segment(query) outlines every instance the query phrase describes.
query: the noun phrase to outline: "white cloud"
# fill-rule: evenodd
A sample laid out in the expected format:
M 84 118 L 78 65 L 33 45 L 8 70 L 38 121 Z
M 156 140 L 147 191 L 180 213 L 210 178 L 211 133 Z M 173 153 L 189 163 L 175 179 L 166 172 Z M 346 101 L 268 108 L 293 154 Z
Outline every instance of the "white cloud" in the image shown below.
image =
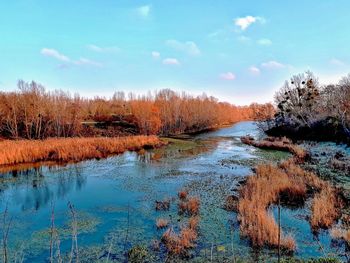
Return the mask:
M 73 60 L 67 56 L 54 49 L 47 48 L 43 48 L 41 51 L 41 54 L 45 56 L 51 57 L 63 62 L 65 62 L 65 64 L 59 65 L 59 68 L 67 68 L 69 64 L 78 65 L 86 65 L 100 67 L 103 65 L 101 63 L 90 60 L 86 58 L 81 58 L 78 60 Z
M 74 64 L 79 65 L 87 65 L 99 67 L 102 67 L 102 64 L 98 62 L 96 62 L 92 60 L 90 60 L 86 58 L 80 58 L 79 60 L 73 61 Z
M 330 59 L 329 63 L 336 66 L 342 66 L 346 65 L 346 63 L 338 59 L 334 58 L 333 58 L 331 59 Z
M 208 34 L 207 36 L 210 38 L 214 38 L 219 36 L 225 33 L 226 32 L 222 29 L 221 29 L 214 31 Z
M 115 46 L 107 47 L 102 47 L 95 45 L 91 44 L 87 46 L 87 48 L 93 51 L 100 53 L 111 53 L 120 51 L 120 48 Z
M 180 65 L 180 62 L 175 58 L 167 58 L 163 60 L 163 64 L 168 65 Z
M 287 66 L 283 64 L 276 61 L 270 60 L 272 61 L 265 62 L 261 64 L 261 67 L 268 69 L 279 69 L 284 68 Z
M 151 11 L 151 6 L 149 5 L 145 5 L 137 8 L 137 12 L 140 16 L 145 18 L 149 16 Z
M 192 41 L 181 42 L 176 40 L 167 40 L 166 43 L 166 45 L 176 50 L 187 53 L 188 54 L 194 56 L 200 55 L 201 52 L 197 45 Z
M 235 25 L 239 27 L 240 27 L 241 30 L 245 30 L 251 25 L 256 22 L 265 23 L 265 19 L 261 17 L 247 16 L 245 17 L 239 17 L 234 20 Z
M 237 77 L 231 72 L 228 72 L 220 74 L 220 78 L 226 80 L 233 80 Z
M 66 56 L 58 52 L 57 50 L 48 48 L 44 48 L 41 50 L 41 54 L 45 56 L 52 57 L 58 60 L 65 62 L 70 62 L 70 59 Z
M 260 73 L 260 69 L 259 68 L 255 66 L 251 66 L 249 69 L 249 72 L 253 75 L 259 75 Z
M 160 53 L 156 51 L 152 51 L 151 53 L 152 57 L 156 59 L 160 58 Z
M 259 45 L 268 46 L 272 45 L 272 41 L 269 39 L 264 38 L 257 41 L 257 42 Z

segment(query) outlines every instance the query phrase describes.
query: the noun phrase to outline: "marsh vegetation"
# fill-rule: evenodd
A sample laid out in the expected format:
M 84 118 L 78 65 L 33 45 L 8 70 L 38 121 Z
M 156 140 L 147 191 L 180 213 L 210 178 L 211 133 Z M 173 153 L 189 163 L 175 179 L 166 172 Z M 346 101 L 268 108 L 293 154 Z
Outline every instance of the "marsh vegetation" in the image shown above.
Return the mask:
M 302 163 L 290 153 L 247 145 L 241 142 L 241 136 L 251 134 L 256 142 L 263 142 L 263 135 L 253 122 L 244 122 L 234 126 L 182 139 L 168 139 L 164 147 L 136 152 L 126 152 L 118 156 L 55 167 L 44 167 L 2 174 L 1 187 L 2 212 L 8 206 L 5 224 L 0 228 L 5 231 L 11 218 L 10 230 L 6 241 L 8 263 L 20 258 L 25 262 L 50 261 L 51 254 L 54 262 L 66 261 L 93 262 L 237 262 L 278 261 L 278 221 L 281 226 L 281 258 L 286 262 L 306 262 L 312 258 L 317 263 L 321 258 L 338 262 L 346 260 L 347 246 L 347 235 L 346 205 L 338 194 L 340 190 L 307 169 L 307 163 Z M 333 150 L 342 151 L 345 159 L 349 153 L 335 145 Z M 278 200 L 280 200 L 280 222 L 278 218 Z M 317 156 L 311 151 L 311 160 Z M 54 204 L 54 216 L 52 216 L 52 204 Z M 285 139 L 288 146 L 293 144 Z M 306 152 L 307 147 L 301 146 Z

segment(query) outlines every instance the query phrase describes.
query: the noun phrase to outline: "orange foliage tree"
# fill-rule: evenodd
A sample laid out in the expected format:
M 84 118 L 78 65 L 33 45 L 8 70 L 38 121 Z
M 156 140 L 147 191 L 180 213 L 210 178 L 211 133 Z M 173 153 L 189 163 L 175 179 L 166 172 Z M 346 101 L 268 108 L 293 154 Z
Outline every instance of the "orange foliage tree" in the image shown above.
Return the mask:
M 236 106 L 229 103 L 220 102 L 215 98 L 204 94 L 196 97 L 183 93 L 177 93 L 171 90 L 167 89 L 145 96 L 137 96 L 131 93 L 126 97 L 123 92 L 116 92 L 111 99 L 98 97 L 91 99 L 82 98 L 77 93 L 73 96 L 67 92 L 59 91 L 47 92 L 43 86 L 33 81 L 29 83 L 18 81 L 18 91 L 8 92 L 0 92 L 0 136 L 11 138 L 41 139 L 49 137 L 71 137 L 76 136 L 99 135 L 97 127 L 112 128 L 119 125 L 138 127 L 133 133 L 166 135 L 173 134 L 196 132 L 244 120 L 253 120 L 269 118 L 274 110 L 271 104 L 252 104 L 248 106 Z M 92 124 L 87 127 L 87 123 Z

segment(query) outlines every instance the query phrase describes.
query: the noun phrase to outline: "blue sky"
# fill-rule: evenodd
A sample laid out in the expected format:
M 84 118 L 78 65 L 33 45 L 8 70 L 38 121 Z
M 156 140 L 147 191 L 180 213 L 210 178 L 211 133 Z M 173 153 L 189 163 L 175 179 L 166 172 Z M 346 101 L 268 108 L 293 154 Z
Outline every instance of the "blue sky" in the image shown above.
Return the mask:
M 290 75 L 310 69 L 318 75 L 323 83 L 331 82 L 350 72 L 350 0 L 331 1 L 321 0 L 268 1 L 198 0 L 191 1 L 185 0 L 170 1 L 160 0 L 141 1 L 125 0 L 87 0 L 65 1 L 13 0 L 0 2 L 0 90 L 14 90 L 18 79 L 35 80 L 41 83 L 49 90 L 61 89 L 86 96 L 110 96 L 116 91 L 134 92 L 138 94 L 168 88 L 178 91 L 185 91 L 196 95 L 205 92 L 222 100 L 239 104 L 272 101 L 273 94 Z

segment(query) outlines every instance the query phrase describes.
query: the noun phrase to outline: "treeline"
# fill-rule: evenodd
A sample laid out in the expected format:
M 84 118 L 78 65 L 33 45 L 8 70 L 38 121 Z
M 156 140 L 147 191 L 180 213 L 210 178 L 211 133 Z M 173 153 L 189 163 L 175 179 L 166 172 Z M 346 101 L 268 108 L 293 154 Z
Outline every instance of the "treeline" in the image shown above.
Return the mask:
M 293 76 L 290 81 L 286 81 L 282 88 L 275 94 L 275 99 L 278 109 L 274 117 L 272 122 L 269 123 L 268 132 L 273 135 L 285 135 L 305 139 L 328 140 L 346 141 L 350 143 L 350 74 L 340 79 L 338 83 L 326 85 L 320 85 L 317 77 L 311 72 L 307 72 Z
M 109 99 L 98 97 L 92 99 L 84 98 L 77 94 L 73 95 L 62 91 L 46 91 L 43 86 L 33 81 L 29 83 L 19 80 L 18 85 L 18 90 L 11 92 L 0 92 L 0 136 L 6 138 L 16 138 L 39 139 L 51 137 L 64 137 L 106 135 L 119 135 L 125 133 L 144 134 L 148 135 L 153 134 L 165 135 L 199 131 L 225 124 L 233 123 L 241 120 L 264 119 L 271 117 L 274 113 L 274 107 L 270 104 L 253 104 L 249 106 L 235 106 L 228 103 L 220 102 L 215 98 L 204 95 L 195 97 L 184 93 L 180 94 L 167 89 L 145 96 L 137 96 L 131 93 L 127 96 L 122 92 L 117 92 Z

